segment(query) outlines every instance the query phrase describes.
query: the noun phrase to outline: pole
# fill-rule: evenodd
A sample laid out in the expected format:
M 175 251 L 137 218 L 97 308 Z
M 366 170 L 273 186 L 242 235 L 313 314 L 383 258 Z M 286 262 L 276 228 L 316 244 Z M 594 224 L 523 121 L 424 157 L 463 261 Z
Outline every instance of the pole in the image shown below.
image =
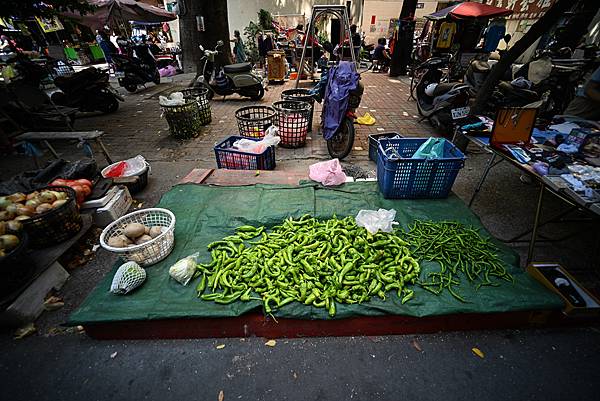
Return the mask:
M 394 77 L 401 75 L 406 75 L 408 66 L 410 62 L 410 58 L 413 48 L 413 38 L 415 23 L 414 17 L 418 0 L 404 0 L 400 14 L 398 24 L 398 38 L 394 48 L 390 67 L 389 76 Z

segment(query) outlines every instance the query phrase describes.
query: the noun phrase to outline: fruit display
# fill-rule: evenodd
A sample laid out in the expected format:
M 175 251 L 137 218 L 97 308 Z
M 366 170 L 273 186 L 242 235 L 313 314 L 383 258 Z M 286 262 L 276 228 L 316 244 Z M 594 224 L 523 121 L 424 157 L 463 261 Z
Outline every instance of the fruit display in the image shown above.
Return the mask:
M 157 237 L 162 233 L 163 227 L 159 226 L 155 226 L 149 227 L 140 223 L 130 223 L 122 227 L 121 234 L 111 237 L 107 242 L 108 245 L 115 248 L 124 248 L 137 245 L 141 245 Z
M 66 186 L 71 188 L 75 191 L 76 195 L 77 203 L 80 204 L 84 202 L 85 198 L 89 196 L 92 192 L 93 185 L 89 180 L 85 179 L 68 180 L 62 179 L 55 179 L 49 186 Z
M 23 193 L 15 193 L 11 195 L 0 197 L 0 222 L 6 222 L 7 229 L 11 231 L 19 231 L 22 226 L 22 221 L 30 219 L 35 216 L 43 214 L 64 205 L 68 200 L 68 194 L 65 192 L 49 190 L 35 191 L 26 195 Z

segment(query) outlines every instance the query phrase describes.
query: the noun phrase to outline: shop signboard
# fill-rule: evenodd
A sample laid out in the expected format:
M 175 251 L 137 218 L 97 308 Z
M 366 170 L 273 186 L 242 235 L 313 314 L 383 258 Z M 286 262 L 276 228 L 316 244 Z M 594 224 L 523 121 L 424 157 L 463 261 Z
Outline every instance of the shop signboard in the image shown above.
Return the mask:
M 45 17 L 40 17 L 36 16 L 35 18 L 44 33 L 54 32 L 57 31 L 65 29 L 62 24 L 56 16 L 50 17 L 49 18 Z

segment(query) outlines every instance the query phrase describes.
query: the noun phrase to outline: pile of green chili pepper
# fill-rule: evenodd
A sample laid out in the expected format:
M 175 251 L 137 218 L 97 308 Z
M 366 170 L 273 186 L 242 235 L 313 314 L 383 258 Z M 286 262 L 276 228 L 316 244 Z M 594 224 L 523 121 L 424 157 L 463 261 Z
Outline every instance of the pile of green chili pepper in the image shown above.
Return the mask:
M 298 219 L 287 218 L 281 225 L 273 227 L 267 232 L 264 227 L 243 226 L 236 229 L 236 233 L 208 245 L 212 258 L 211 263 L 198 265 L 198 273 L 202 277 L 197 287 L 198 298 L 226 304 L 236 301 L 261 300 L 266 314 L 294 301 L 309 305 L 326 308 L 330 316 L 336 315 L 336 303 L 357 304 L 368 301 L 375 295 L 385 300 L 387 292 L 394 290 L 403 303 L 409 301 L 415 293 L 406 286 L 414 283 L 419 279 L 420 266 L 410 253 L 407 242 L 395 233 L 379 233 L 372 235 L 357 225 L 353 216 L 342 219 L 317 220 L 308 214 Z
M 410 244 L 413 255 L 419 259 L 438 262 L 440 266 L 440 271 L 428 273 L 426 281 L 419 281 L 419 285 L 431 292 L 438 295 L 446 288 L 452 296 L 463 302 L 467 302 L 453 287 L 460 285 L 460 272 L 478 289 L 482 286 L 496 286 L 500 284 L 494 278 L 512 282 L 513 278 L 506 270 L 504 264 L 497 255 L 498 248 L 487 238 L 482 237 L 477 229 L 465 226 L 458 222 L 446 221 L 437 222 L 417 220 L 402 237 Z

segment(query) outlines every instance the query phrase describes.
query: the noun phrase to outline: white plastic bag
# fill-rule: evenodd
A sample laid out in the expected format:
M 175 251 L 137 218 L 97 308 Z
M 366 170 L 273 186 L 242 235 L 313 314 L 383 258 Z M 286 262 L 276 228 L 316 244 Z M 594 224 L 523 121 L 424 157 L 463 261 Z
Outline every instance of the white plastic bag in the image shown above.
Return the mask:
M 171 94 L 170 94 L 168 98 L 164 96 L 159 96 L 159 104 L 162 106 L 173 106 L 184 105 L 185 103 L 184 96 L 182 92 L 175 92 Z
M 111 284 L 110 291 L 115 294 L 126 294 L 138 287 L 146 280 L 146 271 L 135 262 L 130 261 L 125 263 L 118 268 L 114 276 Z
M 192 278 L 196 270 L 197 264 L 197 260 L 199 253 L 197 252 L 178 261 L 173 265 L 169 269 L 169 275 L 174 279 L 184 286 L 187 285 Z
M 259 141 L 255 141 L 247 139 L 241 139 L 234 142 L 233 147 L 237 150 L 248 153 L 252 153 L 259 154 L 263 152 L 270 146 L 275 146 L 279 143 L 281 139 L 278 135 L 278 129 L 274 126 L 270 126 L 266 131 L 265 136 Z
M 394 221 L 396 213 L 394 209 L 387 210 L 381 208 L 377 211 L 371 210 L 360 210 L 355 219 L 358 226 L 360 227 L 364 227 L 369 233 L 374 234 L 380 230 L 387 233 L 392 232 L 393 228 L 393 225 L 398 223 Z
M 313 180 L 321 183 L 326 186 L 333 186 L 340 185 L 346 182 L 346 176 L 341 167 L 339 160 L 337 158 L 328 161 L 320 162 L 313 164 L 309 166 L 309 178 Z

